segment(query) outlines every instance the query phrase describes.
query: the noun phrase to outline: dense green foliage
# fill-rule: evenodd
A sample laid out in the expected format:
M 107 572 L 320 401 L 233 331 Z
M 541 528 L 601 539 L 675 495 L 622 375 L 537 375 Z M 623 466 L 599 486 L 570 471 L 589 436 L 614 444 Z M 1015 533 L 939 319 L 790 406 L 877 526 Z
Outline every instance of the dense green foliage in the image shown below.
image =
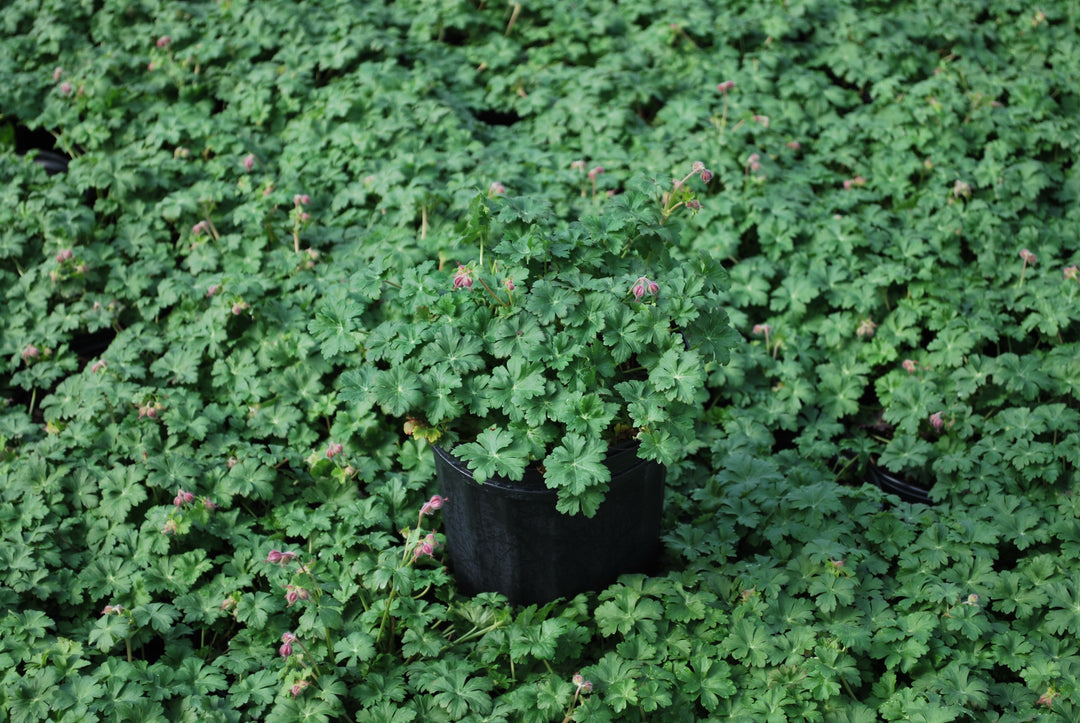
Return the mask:
M 949 3 L 835 0 L 485 3 L 467 0 L 339 1 L 9 0 L 0 13 L 0 482 L 0 719 L 86 721 L 589 721 L 1054 722 L 1080 719 L 1080 534 L 1077 462 L 1080 457 L 1080 174 L 1073 162 L 1080 150 L 1080 9 L 1066 0 L 1031 6 L 1000 0 Z M 430 452 L 395 420 L 340 393 L 386 313 L 383 280 L 459 254 L 457 228 L 474 197 L 497 186 L 568 221 L 596 212 L 609 192 L 620 197 L 636 173 L 682 178 L 687 161 L 703 161 L 715 174 L 672 249 L 724 258 L 731 285 L 718 301 L 747 341 L 707 374 L 708 399 L 689 456 L 669 469 L 662 571 L 540 608 L 509 608 L 496 595 L 457 596 L 434 516 L 418 514 L 434 485 Z M 910 504 L 862 482 L 880 467 L 931 488 L 934 505 Z M 63 171 L 35 161 L 35 146 L 71 158 Z

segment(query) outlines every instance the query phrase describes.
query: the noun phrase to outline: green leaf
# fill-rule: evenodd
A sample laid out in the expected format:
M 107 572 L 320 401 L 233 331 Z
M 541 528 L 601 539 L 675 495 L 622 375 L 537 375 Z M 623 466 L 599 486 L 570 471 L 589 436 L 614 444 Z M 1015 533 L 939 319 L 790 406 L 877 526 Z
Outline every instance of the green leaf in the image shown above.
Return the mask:
M 420 377 L 410 368 L 404 365 L 398 364 L 387 370 L 378 370 L 374 375 L 372 386 L 372 391 L 378 403 L 388 415 L 399 417 L 414 409 L 419 408 L 423 401 L 423 387 Z
M 501 428 L 489 428 L 478 434 L 476 441 L 459 445 L 453 449 L 453 454 L 467 463 L 476 481 L 482 483 L 491 477 L 498 475 L 513 480 L 521 480 L 528 462 L 527 451 L 517 438 L 508 431 Z
M 364 335 L 358 330 L 359 324 L 358 319 L 364 309 L 360 304 L 349 299 L 336 298 L 323 303 L 316 309 L 315 314 L 308 325 L 308 330 L 321 344 L 321 354 L 329 360 L 358 349 Z
M 649 381 L 656 389 L 665 392 L 667 399 L 690 404 L 704 384 L 704 365 L 699 354 L 693 350 L 687 351 L 670 349 L 662 355 L 657 364 L 649 373 Z
M 587 517 L 594 515 L 610 479 L 610 472 L 604 464 L 607 446 L 601 439 L 588 439 L 578 434 L 568 433 L 560 445 L 554 448 L 544 461 L 545 469 L 544 479 L 547 486 L 559 492 L 558 510 L 574 515 L 579 511 Z

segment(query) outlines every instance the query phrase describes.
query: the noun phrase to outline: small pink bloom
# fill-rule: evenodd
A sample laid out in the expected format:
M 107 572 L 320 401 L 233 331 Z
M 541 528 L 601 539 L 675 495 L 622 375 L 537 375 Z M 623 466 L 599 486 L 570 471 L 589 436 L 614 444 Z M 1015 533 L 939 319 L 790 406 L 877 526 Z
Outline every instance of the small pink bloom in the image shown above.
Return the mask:
M 433 495 L 422 507 L 420 511 L 420 516 L 422 517 L 442 508 L 448 498 L 443 497 L 439 495 Z
M 95 374 L 99 372 L 106 367 L 106 363 L 104 360 L 100 360 L 95 362 L 95 363 L 91 365 L 91 373 L 95 373 Z
M 294 205 L 299 208 L 301 205 L 305 205 L 310 203 L 310 197 L 306 194 L 295 194 L 294 197 Z
M 704 169 L 701 173 L 701 179 L 705 184 L 709 183 L 712 179 L 714 175 L 712 171 L 708 169 Z
M 756 324 L 752 330 L 753 334 L 758 335 L 768 335 L 772 329 L 770 325 L 766 324 Z
M 490 184 L 488 193 L 489 197 L 500 195 L 504 195 L 506 193 L 506 189 L 504 185 L 496 181 L 495 181 Z
M 66 81 L 61 84 L 60 88 L 62 95 L 69 95 L 72 90 L 72 85 Z
M 598 165 L 591 169 L 587 174 L 590 179 L 594 181 L 596 180 L 597 176 L 605 172 L 605 169 L 601 166 Z
M 929 419 L 930 423 L 934 428 L 936 430 L 940 430 L 944 426 L 944 422 L 941 412 L 936 412 L 931 414 Z
M 1064 279 L 1069 280 L 1080 281 L 1080 267 L 1076 265 L 1064 268 Z
M 40 356 L 40 352 L 39 348 L 32 344 L 28 344 L 22 352 L 22 359 L 25 361 L 31 359 L 37 358 Z
M 585 171 L 585 160 L 577 160 L 572 162 L 570 166 L 571 170 L 578 170 L 584 173 Z
M 290 551 L 280 551 L 273 548 L 268 555 L 266 561 L 273 564 L 284 564 L 290 562 L 298 558 L 298 553 Z
M 971 195 L 972 190 L 969 184 L 961 180 L 957 180 L 954 185 L 953 190 L 953 195 L 955 198 L 968 197 Z
M 206 298 L 213 297 L 222 287 L 218 284 L 213 284 L 208 287 L 206 294 Z
M 801 145 L 799 141 L 795 140 L 787 142 L 786 146 L 791 149 L 796 151 L 801 149 Z
M 231 469 L 240 462 L 234 457 L 229 457 L 227 461 L 227 468 Z
M 299 681 L 292 686 L 290 690 L 291 693 L 294 698 L 301 694 L 303 690 L 307 688 L 310 684 L 309 680 L 304 679 Z
M 106 605 L 104 609 L 102 610 L 101 615 L 118 614 L 122 613 L 124 609 L 121 605 Z
M 287 642 L 280 645 L 279 652 L 282 658 L 287 658 L 292 655 L 293 651 L 291 643 Z
M 914 373 L 917 369 L 917 365 L 915 361 L 911 359 L 905 359 L 902 363 L 902 367 L 910 374 Z
M 231 310 L 233 315 L 238 316 L 246 310 L 250 308 L 249 303 L 241 301 L 234 303 Z
M 702 161 L 697 161 L 692 164 L 692 173 L 698 174 L 705 170 L 705 165 Z
M 167 47 L 171 44 L 171 37 L 167 35 L 163 35 L 157 39 L 156 44 L 159 49 L 163 49 Z
M 325 452 L 325 456 L 328 458 L 332 458 L 339 455 L 343 452 L 343 444 L 339 443 L 331 443 Z
M 971 606 L 978 606 L 979 599 L 980 599 L 978 594 L 973 593 L 969 594 L 963 604 Z
M 735 88 L 735 82 L 731 80 L 727 80 L 718 84 L 717 89 L 720 93 L 725 94 Z
M 869 319 L 864 319 L 859 325 L 856 331 L 857 336 L 869 338 L 873 336 L 877 327 L 876 323 Z
M 754 115 L 753 120 L 763 126 L 763 128 L 768 128 L 770 124 L 770 120 L 769 116 L 763 115 Z
M 194 498 L 193 493 L 186 491 L 181 488 L 178 492 L 174 499 L 174 505 L 177 507 L 182 507 L 193 502 Z
M 1021 250 L 1020 255 L 1023 260 L 1026 264 L 1034 264 L 1037 260 L 1037 256 L 1026 248 Z
M 644 276 L 640 276 L 632 286 L 631 291 L 636 301 L 640 301 L 647 293 L 654 296 L 658 293 L 658 285 Z
M 208 498 L 202 498 L 202 501 L 204 509 L 211 511 L 218 509 L 219 505 Z
M 59 81 L 59 80 L 63 73 L 63 69 L 59 66 L 54 69 L 53 73 L 53 77 L 54 81 Z
M 516 287 L 512 278 L 508 278 L 504 283 L 504 285 L 507 291 L 510 292 L 514 291 Z
M 237 605 L 237 601 L 233 597 L 225 598 L 221 604 L 220 609 L 224 611 L 226 610 L 230 610 Z
M 197 236 L 204 232 L 208 231 L 209 225 L 207 221 L 203 220 L 193 225 L 192 230 L 193 235 Z
M 255 164 L 255 158 L 254 154 L 249 154 L 243 158 L 242 163 L 246 171 L 251 172 Z
M 426 556 L 431 557 L 437 545 L 435 538 L 434 533 L 429 533 L 424 539 L 419 542 L 414 550 L 413 557 L 414 562 L 422 556 Z
M 459 264 L 458 269 L 453 279 L 453 288 L 458 289 L 462 288 L 471 289 L 473 282 L 471 270 L 466 266 Z
M 685 204 L 688 209 L 695 211 L 699 210 L 703 207 L 699 200 L 695 199 L 689 199 Z
M 162 534 L 169 536 L 177 534 L 179 530 L 178 524 L 175 520 L 170 518 L 166 521 L 162 530 Z

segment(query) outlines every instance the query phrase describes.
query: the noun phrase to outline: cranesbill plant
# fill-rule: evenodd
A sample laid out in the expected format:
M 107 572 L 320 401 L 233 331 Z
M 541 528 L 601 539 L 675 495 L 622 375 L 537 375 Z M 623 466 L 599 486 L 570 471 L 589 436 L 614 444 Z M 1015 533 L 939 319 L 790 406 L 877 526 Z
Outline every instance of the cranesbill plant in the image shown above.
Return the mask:
M 695 426 L 707 397 L 708 366 L 725 363 L 736 338 L 718 301 L 728 279 L 719 261 L 706 255 L 678 252 L 677 212 L 701 208 L 691 186 L 712 177 L 702 163 L 695 163 L 689 173 L 666 190 L 655 181 L 639 176 L 600 210 L 568 224 L 555 218 L 544 203 L 526 197 L 478 196 L 461 226 L 452 258 L 432 260 L 385 281 L 384 306 L 389 317 L 366 337 L 361 365 L 342 376 L 344 398 L 404 420 L 405 432 L 444 446 L 466 463 L 479 483 L 496 475 L 519 481 L 533 464 L 542 469 L 546 486 L 558 491 L 558 510 L 592 516 L 603 499 L 611 476 L 602 462 L 611 444 L 636 441 L 640 458 L 672 465 L 694 448 Z

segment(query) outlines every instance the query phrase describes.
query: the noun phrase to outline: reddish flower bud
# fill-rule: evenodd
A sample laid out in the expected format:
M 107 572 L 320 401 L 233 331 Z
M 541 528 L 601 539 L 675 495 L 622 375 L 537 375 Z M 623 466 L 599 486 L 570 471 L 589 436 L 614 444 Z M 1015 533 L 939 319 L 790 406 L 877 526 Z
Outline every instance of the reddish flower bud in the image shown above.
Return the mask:
M 735 88 L 735 82 L 731 80 L 727 80 L 718 84 L 717 89 L 720 93 L 725 94 Z
M 249 154 L 243 158 L 242 163 L 246 171 L 250 172 L 253 168 L 255 164 L 255 158 L 254 154 Z
M 471 289 L 473 282 L 471 269 L 463 265 L 459 264 L 458 269 L 453 279 L 453 288 L 458 289 L 462 288 Z
M 590 179 L 594 181 L 596 180 L 597 176 L 605 172 L 605 169 L 601 166 L 598 165 L 591 169 L 587 174 Z
M 167 35 L 157 38 L 156 44 L 159 49 L 163 49 L 167 47 L 171 44 L 171 37 Z
M 497 195 L 503 195 L 506 193 L 506 189 L 504 185 L 496 181 L 490 184 L 488 194 L 490 198 Z
M 708 169 L 704 169 L 701 173 L 701 179 L 705 184 L 709 183 L 713 177 L 713 172 Z
M 58 263 L 62 263 L 67 260 L 71 259 L 73 255 L 73 250 L 69 248 L 62 250 L 57 254 L 55 258 Z
M 914 373 L 917 369 L 917 365 L 915 361 L 910 359 L 905 359 L 902 363 L 902 367 L 910 374 Z
M 1028 264 L 1034 264 L 1037 260 L 1037 256 L 1026 248 L 1021 250 L 1020 255 L 1024 262 Z

